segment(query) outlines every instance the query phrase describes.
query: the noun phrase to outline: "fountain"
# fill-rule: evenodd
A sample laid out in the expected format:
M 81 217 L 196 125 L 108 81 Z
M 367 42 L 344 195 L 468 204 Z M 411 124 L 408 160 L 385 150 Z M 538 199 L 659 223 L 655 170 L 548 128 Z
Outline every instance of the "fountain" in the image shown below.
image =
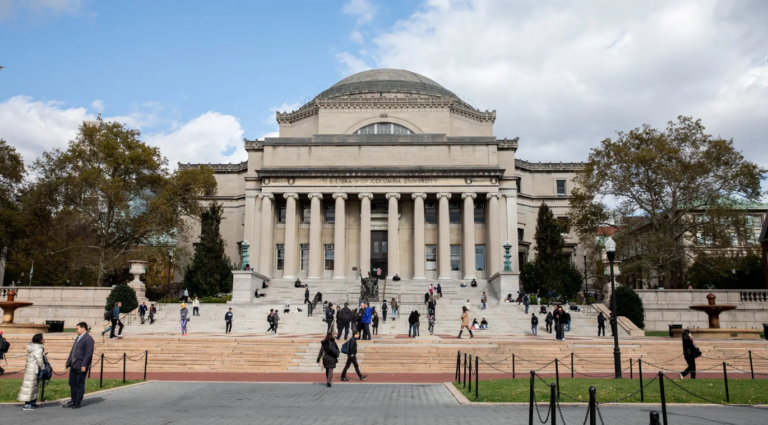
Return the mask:
M 689 329 L 692 337 L 702 339 L 760 339 L 760 330 L 756 329 L 721 329 L 720 324 L 719 316 L 722 312 L 737 309 L 737 306 L 731 305 L 717 305 L 715 301 L 716 297 L 713 293 L 707 295 L 708 304 L 704 305 L 693 305 L 688 307 L 692 310 L 705 312 L 708 316 L 709 328 L 693 328 Z M 683 329 L 672 329 L 673 336 L 681 336 Z
M 30 302 L 15 301 L 16 292 L 12 286 L 7 293 L 7 301 L 0 301 L 0 308 L 3 309 L 3 321 L 0 325 L 0 330 L 2 330 L 4 334 L 26 334 L 47 333 L 50 325 L 42 324 L 20 324 L 14 323 L 14 314 L 17 309 L 31 306 L 34 303 Z

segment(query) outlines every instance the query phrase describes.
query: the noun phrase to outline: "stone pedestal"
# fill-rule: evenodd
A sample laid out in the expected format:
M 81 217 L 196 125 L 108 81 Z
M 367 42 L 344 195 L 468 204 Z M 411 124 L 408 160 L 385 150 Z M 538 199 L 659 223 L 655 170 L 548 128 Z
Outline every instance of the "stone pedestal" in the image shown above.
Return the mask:
M 514 300 L 515 299 L 520 288 L 519 277 L 519 272 L 499 272 L 492 275 L 488 280 L 488 281 L 500 302 L 507 297 L 507 294 L 512 294 Z
M 759 329 L 725 329 L 723 328 L 717 329 L 695 328 L 693 329 L 689 329 L 691 337 L 695 340 L 704 339 L 716 339 L 755 340 L 759 340 L 761 332 Z M 684 329 L 672 329 L 673 338 L 681 338 Z
M 233 284 L 232 299 L 228 304 L 240 304 L 251 303 L 254 299 L 254 294 L 256 290 L 261 288 L 264 281 L 268 280 L 267 277 L 254 271 L 233 271 Z

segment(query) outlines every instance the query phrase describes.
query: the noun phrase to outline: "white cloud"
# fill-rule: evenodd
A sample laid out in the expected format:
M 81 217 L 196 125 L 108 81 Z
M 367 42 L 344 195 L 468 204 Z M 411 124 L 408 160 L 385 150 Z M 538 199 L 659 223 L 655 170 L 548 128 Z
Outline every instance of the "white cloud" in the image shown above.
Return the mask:
M 590 148 L 606 137 L 613 137 L 616 130 L 627 130 L 647 123 L 661 128 L 681 114 L 701 118 L 711 133 L 733 138 L 748 158 L 768 168 L 768 151 L 765 147 L 768 111 L 768 54 L 764 43 L 768 36 L 768 1 L 730 1 L 700 0 L 625 2 L 606 2 L 601 0 L 534 2 L 513 2 L 506 0 L 426 0 L 408 17 L 400 21 L 364 46 L 371 54 L 364 57 L 345 52 L 336 55 L 337 61 L 352 73 L 368 68 L 366 60 L 378 67 L 402 68 L 422 73 L 460 95 L 468 96 L 479 109 L 497 109 L 496 136 L 521 138 L 518 157 L 535 161 L 585 161 Z
M 364 37 L 360 31 L 356 29 L 351 32 L 349 37 L 352 42 L 359 44 L 363 44 L 364 42 Z
M 42 18 L 45 14 L 64 15 L 75 15 L 79 13 L 83 10 L 83 0 L 0 0 L 0 21 L 16 17 L 20 12 L 25 13 L 34 18 Z
M 376 14 L 378 8 L 368 0 L 350 0 L 342 6 L 342 13 L 352 16 L 356 18 L 356 23 L 358 26 L 370 22 Z
M 91 107 L 99 113 L 103 112 L 105 108 L 105 104 L 103 101 L 96 99 L 98 100 L 94 100 L 91 104 Z

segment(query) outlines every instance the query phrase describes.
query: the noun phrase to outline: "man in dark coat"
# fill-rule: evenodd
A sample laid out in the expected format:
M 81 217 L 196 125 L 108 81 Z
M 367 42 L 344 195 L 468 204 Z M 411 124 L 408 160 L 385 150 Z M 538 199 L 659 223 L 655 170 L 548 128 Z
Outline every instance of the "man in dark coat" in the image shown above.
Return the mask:
M 310 304 L 311 302 L 309 298 L 310 297 L 310 293 L 308 287 L 308 286 L 305 287 L 305 291 L 304 298 L 305 296 L 304 303 L 306 304 Z
M 341 339 L 342 331 L 343 329 L 345 334 L 344 338 L 345 340 L 349 338 L 349 329 L 350 323 L 355 317 L 351 310 L 349 307 L 349 303 L 345 302 L 343 308 L 339 312 L 337 318 L 337 322 L 338 332 L 337 339 Z
M 80 408 L 85 390 L 85 380 L 89 366 L 90 368 L 94 347 L 94 343 L 93 339 L 87 332 L 88 327 L 86 323 L 82 322 L 77 324 L 76 331 L 78 336 L 76 338 L 65 366 L 70 372 L 69 379 L 69 383 L 71 390 L 71 400 L 62 407 L 69 408 Z
M 334 313 L 333 304 L 329 302 L 325 313 L 325 317 L 327 325 L 327 333 L 332 333 L 333 327 L 334 317 Z
M 365 379 L 368 375 L 362 375 L 356 358 L 357 350 L 357 344 L 356 342 L 359 337 L 359 333 L 354 333 L 351 338 L 347 341 L 348 350 L 346 363 L 341 375 L 341 381 L 350 381 L 346 376 L 347 370 L 349 369 L 350 365 L 354 365 L 355 370 L 358 376 L 361 381 Z
M 601 336 L 601 332 L 602 332 L 602 336 L 605 336 L 605 317 L 602 312 L 600 312 L 597 318 L 598 324 L 598 336 Z

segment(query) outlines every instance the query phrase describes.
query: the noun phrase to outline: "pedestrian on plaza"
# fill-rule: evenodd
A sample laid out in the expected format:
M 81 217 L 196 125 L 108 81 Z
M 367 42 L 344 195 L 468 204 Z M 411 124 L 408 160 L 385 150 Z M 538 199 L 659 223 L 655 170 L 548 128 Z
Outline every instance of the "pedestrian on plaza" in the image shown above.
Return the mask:
M 45 367 L 44 355 L 45 351 L 43 334 L 37 334 L 33 336 L 32 340 L 27 347 L 27 356 L 22 383 L 17 397 L 18 401 L 24 402 L 23 410 L 36 410 L 38 407 L 36 401 L 38 396 L 39 384 L 39 371 Z
M 273 320 L 273 335 L 278 335 L 278 327 L 280 318 L 279 316 L 279 312 L 277 309 L 274 311 Z
M 3 337 L 3 331 L 0 331 L 0 360 L 2 360 L 7 353 L 10 347 L 10 343 Z M 0 368 L 0 376 L 2 376 L 5 372 L 5 371 L 1 366 Z
M 390 304 L 392 312 L 392 319 L 393 321 L 396 320 L 397 313 L 398 309 L 398 304 L 395 298 L 393 297 Z
M 531 327 L 532 335 L 537 335 L 538 318 L 537 317 L 534 312 L 533 314 L 532 312 L 531 323 Z
M 382 307 L 382 316 L 383 322 L 386 322 L 387 316 L 387 309 L 388 311 L 387 301 L 385 300 L 383 300 Z
M 184 292 L 183 293 L 183 302 L 186 303 L 187 303 L 189 298 L 189 294 L 188 289 L 185 288 Z
M 140 318 L 140 324 L 144 324 L 145 322 L 145 315 L 147 311 L 147 307 L 145 302 L 143 302 L 139 307 L 138 311 Z
M 336 337 L 336 339 L 340 339 L 341 328 L 340 325 L 340 315 L 341 309 L 339 305 L 337 305 L 336 308 L 335 312 L 336 318 L 336 328 L 339 333 L 339 336 Z
M 346 351 L 347 357 L 346 364 L 342 371 L 341 377 L 341 381 L 350 381 L 346 377 L 347 370 L 349 369 L 350 365 L 354 365 L 355 370 L 360 380 L 363 381 L 368 375 L 362 375 L 359 366 L 356 356 L 357 354 L 357 339 L 359 339 L 359 333 L 356 334 L 353 334 L 351 338 L 342 346 L 342 352 Z
M 487 301 L 487 296 L 485 292 L 483 292 L 481 298 L 482 308 L 480 309 L 484 310 L 486 309 Z
M 199 309 L 200 303 L 197 296 L 195 296 L 195 298 L 192 303 L 193 309 L 193 316 L 200 316 Z
M 429 290 L 429 294 L 431 298 L 434 294 L 434 288 L 433 284 L 430 283 Z
M 565 341 L 565 333 L 568 327 L 570 320 L 570 315 L 567 310 L 564 310 L 561 306 L 560 308 L 560 317 L 561 337 L 561 341 Z
M 559 307 L 555 307 L 553 315 L 555 332 L 557 342 L 558 341 L 560 341 L 560 322 L 561 314 L 560 309 Z
M 420 336 L 420 314 L 418 311 L 414 311 L 415 315 L 415 332 L 414 337 Z
M 154 304 L 151 304 L 149 308 L 149 316 L 150 324 L 153 324 L 154 322 L 154 317 L 156 313 L 156 308 Z
M 345 340 L 349 338 L 349 330 L 350 324 L 355 317 L 353 313 L 349 308 L 349 303 L 345 302 L 343 308 L 338 311 L 337 318 L 337 326 L 338 334 L 336 339 L 341 339 L 342 330 L 344 330 L 344 338 Z
M 528 294 L 525 294 L 523 297 L 523 303 L 525 308 L 525 312 L 527 315 L 529 308 L 530 302 L 530 298 Z
M 338 346 L 335 341 L 332 333 L 327 333 L 325 337 L 321 343 L 321 347 L 317 359 L 318 364 L 322 360 L 322 366 L 325 370 L 327 383 L 327 387 L 331 387 L 333 373 L 333 369 L 336 367 L 340 353 Z
M 415 327 L 415 315 L 416 311 L 415 310 L 410 313 L 410 314 L 408 318 L 409 326 L 409 332 L 408 336 L 411 337 L 415 337 L 416 330 Z
M 554 319 L 552 313 L 553 312 L 548 312 L 546 317 L 545 319 L 546 327 L 546 331 L 551 334 L 552 332 L 552 327 Z
M 187 325 L 189 318 L 189 311 L 186 306 L 187 305 L 183 303 L 181 304 L 180 315 L 180 319 L 182 336 L 186 336 L 187 334 Z
M 305 285 L 304 300 L 304 304 L 310 304 L 311 302 L 309 298 L 310 297 L 310 293 L 307 285 L 306 287 Z
M 432 297 L 431 297 L 427 304 L 428 315 L 434 315 L 434 313 L 436 302 L 434 298 Z
M 609 322 L 611 333 L 611 337 L 614 337 L 615 328 L 617 324 L 616 318 L 614 313 L 611 310 L 609 318 Z
M 401 279 L 398 274 L 395 274 L 392 279 L 392 281 L 400 281 Z
M 483 330 L 487 330 L 488 328 L 488 324 L 487 320 L 483 317 L 481 320 L 480 325 L 480 329 Z
M 225 314 L 225 333 L 227 334 L 231 333 L 232 328 L 233 316 L 232 308 L 229 308 L 228 312 L 226 313 Z
M 436 289 L 438 297 L 438 298 L 442 298 L 442 290 L 441 285 L 439 282 Z
M 325 312 L 325 317 L 327 325 L 327 333 L 333 333 L 334 313 L 333 304 L 329 302 Z
M 363 313 L 361 321 L 362 325 L 362 340 L 371 340 L 371 332 L 370 327 L 373 315 L 372 308 L 367 305 L 367 303 L 363 303 L 361 307 Z
M 433 335 L 434 333 L 434 329 L 435 319 L 434 315 L 430 315 L 428 318 L 428 329 L 430 333 L 430 335 Z
M 479 330 L 480 328 L 480 326 L 476 318 L 474 318 L 471 327 L 471 329 Z
M 475 278 L 473 278 L 471 283 L 471 287 L 478 287 L 477 282 Z
M 549 296 L 548 305 L 552 305 L 555 304 L 556 300 L 556 295 L 554 290 L 550 290 L 548 294 Z
M 373 313 L 372 322 L 373 335 L 377 335 L 378 333 L 379 318 L 378 313 L 374 311 Z
M 94 349 L 94 341 L 88 332 L 88 327 L 85 322 L 81 322 L 76 325 L 76 331 L 77 335 L 65 366 L 70 371 L 69 380 L 69 385 L 71 389 L 71 401 L 63 406 L 65 408 L 69 407 L 80 408 L 85 390 L 85 381 L 88 369 L 90 368 Z
M 571 325 L 571 316 L 568 310 L 564 310 L 565 320 L 566 331 L 569 332 L 571 331 L 570 327 Z
M 682 338 L 684 358 L 688 366 L 684 371 L 679 374 L 680 379 L 683 379 L 686 375 L 690 373 L 692 379 L 696 379 L 696 364 L 695 359 L 701 356 L 701 352 L 695 344 L 692 337 L 690 335 L 690 331 L 687 329 L 683 331 Z
M 605 336 L 605 316 L 604 316 L 602 311 L 598 314 L 597 318 L 598 326 L 598 336 L 601 336 L 601 332 L 602 332 L 602 336 Z
M 357 333 L 359 325 L 358 310 L 359 309 L 352 309 L 352 316 L 350 324 L 351 334 L 353 334 Z
M 273 319 L 274 309 L 270 309 L 270 313 L 268 314 L 267 319 L 269 326 L 268 330 L 266 332 L 267 334 L 271 334 L 273 332 L 274 326 Z
M 115 337 L 115 329 L 119 326 L 117 338 L 121 339 L 122 337 L 123 324 L 120 320 L 120 310 L 121 304 L 120 302 L 116 302 L 113 309 L 111 321 L 112 327 L 110 331 L 110 340 L 113 340 Z
M 537 303 L 538 306 L 541 306 L 541 296 L 540 289 L 537 289 L 536 295 Z
M 464 305 L 462 308 L 462 313 L 461 318 L 462 322 L 460 332 L 457 338 L 459 338 L 460 339 L 464 329 L 466 328 L 468 331 L 470 335 L 470 339 L 473 338 L 473 334 L 469 324 L 468 308 Z

